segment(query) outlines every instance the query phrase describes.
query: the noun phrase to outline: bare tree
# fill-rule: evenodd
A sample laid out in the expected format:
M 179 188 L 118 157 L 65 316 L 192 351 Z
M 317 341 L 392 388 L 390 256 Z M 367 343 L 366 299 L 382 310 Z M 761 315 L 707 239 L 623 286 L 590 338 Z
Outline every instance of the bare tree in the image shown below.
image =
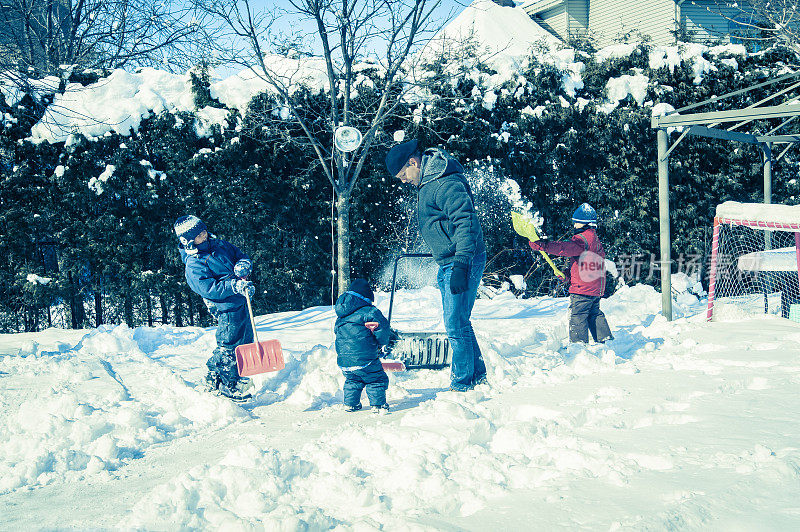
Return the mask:
M 284 107 L 284 118 L 291 120 L 300 128 L 317 161 L 317 171 L 322 171 L 335 192 L 336 222 L 336 270 L 339 294 L 346 290 L 350 279 L 350 218 L 351 196 L 371 148 L 391 140 L 382 135 L 385 122 L 395 112 L 414 83 L 410 82 L 411 65 L 418 57 L 415 52 L 443 26 L 433 15 L 441 0 L 289 0 L 287 9 L 255 10 L 252 0 L 199 0 L 203 10 L 219 21 L 216 52 L 218 61 L 242 65 L 262 79 Z M 310 116 L 301 90 L 309 65 L 316 63 L 326 89 L 327 104 L 314 116 Z M 364 133 L 361 145 L 351 155 L 335 149 L 333 133 L 337 126 L 357 125 Z M 358 112 L 354 108 L 355 97 L 365 97 L 359 83 L 367 79 L 363 72 L 371 69 L 378 74 L 370 79 L 378 82 L 369 92 L 373 101 L 360 103 Z
M 753 43 L 777 43 L 782 44 L 800 53 L 800 0 L 744 0 L 739 2 L 716 0 L 712 2 L 691 0 L 690 3 L 722 17 L 730 22 L 730 28 L 731 36 L 741 41 Z
M 203 22 L 198 12 L 187 3 L 173 0 L 0 0 L 0 67 L 4 71 L 16 71 L 37 76 L 60 75 L 64 65 L 76 66 L 82 68 L 119 68 L 129 66 L 151 66 L 182 71 L 195 62 L 195 51 L 202 49 L 193 39 L 203 35 Z

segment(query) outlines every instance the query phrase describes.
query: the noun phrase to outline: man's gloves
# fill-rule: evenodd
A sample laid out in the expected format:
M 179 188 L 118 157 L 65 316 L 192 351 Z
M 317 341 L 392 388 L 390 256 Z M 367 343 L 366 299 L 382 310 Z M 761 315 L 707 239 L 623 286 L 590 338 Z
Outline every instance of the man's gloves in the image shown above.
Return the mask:
M 248 277 L 252 271 L 252 264 L 250 260 L 246 259 L 239 259 L 234 266 L 234 275 L 237 277 L 242 279 Z
M 467 291 L 468 287 L 468 280 L 467 280 L 469 265 L 461 262 L 454 261 L 450 279 L 450 289 L 453 294 L 459 294 Z
M 253 283 L 244 279 L 237 279 L 232 281 L 232 287 L 235 293 L 242 295 L 246 293 L 251 297 L 255 294 L 255 287 Z
M 529 245 L 533 250 L 538 251 L 543 251 L 544 249 L 541 239 L 536 241 L 529 241 Z

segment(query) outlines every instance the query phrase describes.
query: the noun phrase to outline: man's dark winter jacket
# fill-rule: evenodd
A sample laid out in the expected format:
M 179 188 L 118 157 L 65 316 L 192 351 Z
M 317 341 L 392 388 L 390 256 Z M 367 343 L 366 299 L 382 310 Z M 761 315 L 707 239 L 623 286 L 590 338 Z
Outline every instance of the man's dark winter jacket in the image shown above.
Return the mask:
M 185 264 L 185 276 L 188 284 L 193 291 L 211 303 L 221 312 L 227 312 L 237 310 L 246 304 L 245 297 L 233 291 L 232 282 L 235 278 L 233 271 L 234 264 L 239 260 L 249 258 L 235 246 L 223 240 L 209 236 L 207 246 L 200 245 L 196 254 L 189 254 L 182 248 L 180 249 L 181 257 Z
M 428 148 L 423 155 L 420 186 L 418 196 L 418 221 L 421 235 L 430 248 L 436 262 L 441 266 L 455 261 L 469 264 L 474 256 L 485 252 L 482 229 L 474 208 L 472 192 L 463 174 L 463 168 L 461 164 L 441 150 Z
M 335 324 L 335 346 L 337 353 L 337 363 L 339 367 L 346 368 L 363 367 L 380 357 L 380 346 L 387 345 L 394 339 L 394 334 L 391 330 L 388 322 L 379 309 L 372 304 L 369 300 L 353 292 L 347 291 L 338 298 L 335 307 L 337 318 Z M 378 322 L 378 326 L 373 333 L 364 325 L 368 322 Z
M 531 242 L 530 246 L 535 250 L 544 250 L 547 254 L 569 257 L 570 285 L 569 292 L 573 294 L 603 297 L 605 289 L 606 277 L 604 248 L 598 237 L 594 228 L 588 226 L 586 230 L 573 236 L 569 241 L 559 242 Z

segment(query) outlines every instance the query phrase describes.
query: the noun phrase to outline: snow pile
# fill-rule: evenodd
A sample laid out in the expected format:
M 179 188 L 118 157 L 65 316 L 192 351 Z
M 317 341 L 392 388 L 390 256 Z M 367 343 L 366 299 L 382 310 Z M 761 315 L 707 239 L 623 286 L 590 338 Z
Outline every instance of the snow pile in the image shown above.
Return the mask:
M 748 253 L 740 256 L 737 261 L 737 268 L 742 271 L 755 272 L 771 271 L 794 272 L 798 271 L 798 255 L 796 247 L 787 247 L 783 248 Z
M 158 114 L 165 111 L 194 111 L 194 98 L 189 77 L 145 67 L 136 73 L 130 73 L 120 69 L 114 70 L 110 76 L 86 87 L 74 83 L 68 85 L 65 92 L 56 96 L 42 120 L 32 127 L 30 140 L 37 143 L 45 141 L 52 143 L 65 142 L 72 133 L 80 133 L 88 137 L 99 137 L 110 131 L 127 136 L 131 130 L 137 130 L 143 118 L 152 113 Z
M 716 217 L 737 221 L 757 222 L 790 226 L 795 226 L 800 225 L 800 205 L 769 204 L 757 203 L 743 203 L 731 201 L 727 201 L 717 206 L 716 211 Z M 761 227 L 764 229 L 770 229 L 767 227 Z
M 448 66 L 459 80 L 465 75 L 481 84 L 472 97 L 487 109 L 493 108 L 504 83 L 516 79 L 522 88 L 527 83 L 519 74 L 533 62 L 552 66 L 562 73 L 562 88 L 567 96 L 575 98 L 584 85 L 582 78 L 585 66 L 574 49 L 564 47 L 561 42 L 533 21 L 521 7 L 502 7 L 490 0 L 475 0 L 415 55 L 409 79 L 423 79 L 430 73 L 418 69 L 424 64 L 443 56 L 451 59 Z M 226 110 L 207 107 L 200 110 L 195 109 L 190 76 L 172 74 L 147 67 L 133 73 L 116 70 L 108 77 L 88 86 L 69 84 L 64 94 L 57 94 L 45 117 L 32 128 L 30 140 L 34 142 L 68 142 L 72 133 L 79 133 L 89 138 L 97 138 L 111 131 L 125 136 L 136 130 L 145 116 L 165 112 L 196 112 L 195 127 L 199 135 L 209 135 L 213 125 L 226 127 L 228 114 Z M 742 45 L 709 46 L 685 42 L 678 46 L 654 47 L 650 52 L 648 60 L 651 69 L 668 68 L 672 70 L 684 63 L 692 64 L 695 84 L 701 83 L 705 75 L 717 69 L 707 57 L 747 55 Z M 290 92 L 305 86 L 313 91 L 329 90 L 329 82 L 323 58 L 296 55 L 285 56 L 270 54 L 264 59 L 276 80 Z M 210 87 L 211 95 L 229 108 L 239 110 L 243 116 L 252 98 L 263 92 L 274 92 L 262 77 L 249 69 L 223 80 L 214 80 Z M 599 107 L 601 111 L 610 112 L 630 94 L 639 106 L 643 104 L 649 80 L 643 73 L 635 71 L 607 81 L 608 100 Z M 637 44 L 625 43 L 605 47 L 596 53 L 595 61 L 625 58 L 643 49 Z M 37 94 L 54 93 L 58 85 L 58 77 L 30 82 Z M 22 97 L 16 84 L 6 81 L 0 89 L 7 102 L 13 105 Z M 408 100 L 423 103 L 429 95 L 418 88 L 407 93 Z M 480 71 L 476 64 L 483 61 L 496 72 L 491 75 Z M 283 119 L 290 118 L 289 107 L 275 109 L 275 114 Z M 522 112 L 539 118 L 545 108 L 527 109 Z M 356 66 L 356 71 L 379 68 L 376 64 L 364 63 Z M 361 74 L 356 81 L 356 87 L 371 81 Z M 732 56 L 722 60 L 736 69 L 738 65 Z M 578 106 L 582 110 L 589 101 L 579 97 Z M 571 105 L 562 96 L 562 105 Z
M 22 99 L 26 93 L 31 93 L 36 99 L 55 94 L 58 90 L 61 79 L 55 76 L 50 76 L 40 79 L 22 79 L 15 73 L 4 72 L 0 74 L 0 93 L 3 97 L 7 105 L 12 107 L 18 104 Z
M 15 489 L 53 483 L 78 481 L 89 476 L 109 477 L 109 473 L 138 458 L 151 446 L 191 434 L 206 427 L 221 427 L 247 416 L 226 400 L 219 399 L 187 385 L 186 381 L 148 358 L 133 339 L 134 332 L 124 326 L 104 326 L 86 334 L 76 345 L 58 343 L 55 351 L 45 350 L 35 343 L 20 348 L 17 354 L 0 357 L 0 376 L 13 375 L 17 382 L 28 384 L 19 393 L 9 394 L 4 390 L 1 396 L 7 416 L 0 426 L 0 493 L 6 493 Z
M 609 102 L 597 107 L 601 112 L 608 113 L 616 109 L 619 104 L 631 96 L 638 105 L 642 105 L 646 96 L 649 82 L 649 77 L 643 74 L 639 69 L 634 69 L 637 71 L 632 75 L 626 74 L 616 78 L 609 79 L 606 85 L 606 92 Z
M 691 63 L 694 75 L 694 83 L 699 85 L 706 74 L 718 70 L 704 55 L 707 54 L 713 57 L 723 55 L 747 56 L 747 51 L 744 45 L 732 44 L 713 46 L 709 46 L 697 43 L 682 43 L 676 46 L 660 47 L 653 48 L 649 57 L 649 65 L 651 69 L 656 70 L 662 68 L 667 68 L 672 72 L 684 62 Z
M 95 192 L 98 196 L 103 194 L 104 190 L 104 185 L 113 175 L 116 169 L 117 168 L 113 165 L 108 164 L 104 170 L 98 177 L 92 177 L 88 183 L 88 187 Z
M 797 408 L 800 329 L 791 321 L 770 317 L 753 322 L 705 323 L 703 301 L 680 305 L 688 318 L 669 323 L 659 314 L 661 297 L 651 286 L 624 287 L 602 303 L 616 338 L 605 345 L 570 345 L 566 342 L 568 298 L 477 300 L 472 318 L 488 368 L 490 384 L 464 394 L 447 391 L 449 372 L 428 370 L 390 374 L 390 415 L 348 414 L 340 411 L 342 376 L 335 364 L 330 306 L 257 317 L 260 338 L 278 338 L 284 347 L 287 369 L 255 378 L 257 396 L 242 408 L 199 390 L 205 359 L 214 347 L 214 329 L 102 327 L 91 331 L 53 331 L 0 337 L 0 400 L 9 420 L 0 429 L 0 477 L 7 507 L 3 518 L 10 528 L 277 529 L 485 529 L 491 526 L 511 529 L 523 522 L 531 528 L 662 529 L 679 522 L 691 528 L 797 528 L 797 428 L 784 413 Z M 434 287 L 397 293 L 393 323 L 400 331 L 441 329 L 441 298 Z M 378 292 L 375 303 L 387 313 L 388 294 Z
M 36 274 L 30 274 L 26 275 L 26 280 L 30 283 L 35 285 L 37 284 L 42 285 L 46 285 L 52 281 L 52 278 L 48 277 L 43 277 Z
M 290 92 L 294 92 L 302 87 L 306 87 L 314 91 L 328 90 L 329 82 L 325 63 L 323 59 L 318 57 L 288 57 L 268 53 L 265 57 L 265 63 L 275 76 L 275 80 L 282 85 Z M 235 75 L 212 83 L 210 88 L 212 96 L 228 107 L 238 109 L 243 117 L 252 98 L 263 92 L 274 92 L 273 88 L 267 83 L 262 74 L 258 74 L 251 70 L 247 69 Z

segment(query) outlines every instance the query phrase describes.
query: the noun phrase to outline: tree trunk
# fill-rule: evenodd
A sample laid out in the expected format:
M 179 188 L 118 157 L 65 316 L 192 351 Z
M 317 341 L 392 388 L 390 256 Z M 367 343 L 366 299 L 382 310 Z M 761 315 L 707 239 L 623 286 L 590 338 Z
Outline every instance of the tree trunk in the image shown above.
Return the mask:
M 86 320 L 85 310 L 83 306 L 83 301 L 79 293 L 76 289 L 73 279 L 73 274 L 70 272 L 68 276 L 69 282 L 70 304 L 72 327 L 74 329 L 82 328 Z
M 169 322 L 169 311 L 166 299 L 162 293 L 159 298 L 162 314 L 161 323 L 166 326 Z
M 99 290 L 94 292 L 94 302 L 96 318 L 96 328 L 103 324 L 103 311 L 102 298 L 102 294 Z
M 336 200 L 337 222 L 337 269 L 336 273 L 338 281 L 338 295 L 342 294 L 348 289 L 350 282 L 350 210 L 351 206 L 350 201 L 351 198 L 349 193 L 337 193 Z
M 150 291 L 149 288 L 146 292 L 146 307 L 148 327 L 153 327 L 152 303 Z
M 191 326 L 195 326 L 194 311 L 193 299 L 190 295 L 189 297 L 187 297 L 188 312 L 189 324 Z
M 134 323 L 133 302 L 131 292 L 129 287 L 124 296 L 124 318 L 126 323 L 129 327 L 133 328 L 137 325 Z
M 179 292 L 175 294 L 175 324 L 178 328 L 183 326 L 182 305 L 182 294 Z

